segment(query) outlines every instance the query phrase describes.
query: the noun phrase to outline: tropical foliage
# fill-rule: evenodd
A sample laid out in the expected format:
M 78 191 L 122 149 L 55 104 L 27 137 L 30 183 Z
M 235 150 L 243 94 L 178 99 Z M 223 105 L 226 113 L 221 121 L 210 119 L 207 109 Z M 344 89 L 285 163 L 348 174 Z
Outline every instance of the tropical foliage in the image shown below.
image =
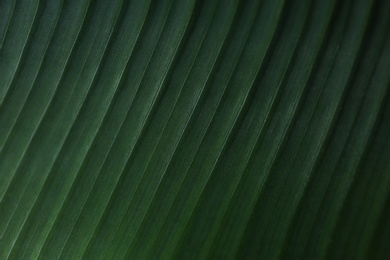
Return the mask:
M 57 0 L 1 0 L 0 5 L 0 259 L 232 259 L 385 259 L 390 253 L 390 0 Z

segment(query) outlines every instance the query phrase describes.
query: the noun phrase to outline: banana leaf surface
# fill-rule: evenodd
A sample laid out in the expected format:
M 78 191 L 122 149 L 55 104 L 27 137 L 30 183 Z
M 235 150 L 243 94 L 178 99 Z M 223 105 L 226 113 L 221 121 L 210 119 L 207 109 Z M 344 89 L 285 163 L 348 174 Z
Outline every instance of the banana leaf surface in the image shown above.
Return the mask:
M 0 259 L 266 259 L 390 259 L 390 0 L 0 0 Z

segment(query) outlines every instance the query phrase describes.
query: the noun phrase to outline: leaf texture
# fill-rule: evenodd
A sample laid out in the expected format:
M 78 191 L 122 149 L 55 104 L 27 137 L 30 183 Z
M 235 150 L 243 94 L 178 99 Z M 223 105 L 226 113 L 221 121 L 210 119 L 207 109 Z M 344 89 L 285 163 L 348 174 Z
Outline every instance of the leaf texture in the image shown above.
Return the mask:
M 0 0 L 0 259 L 387 259 L 390 242 L 390 0 L 162 0 L 158 1 L 114 0 Z

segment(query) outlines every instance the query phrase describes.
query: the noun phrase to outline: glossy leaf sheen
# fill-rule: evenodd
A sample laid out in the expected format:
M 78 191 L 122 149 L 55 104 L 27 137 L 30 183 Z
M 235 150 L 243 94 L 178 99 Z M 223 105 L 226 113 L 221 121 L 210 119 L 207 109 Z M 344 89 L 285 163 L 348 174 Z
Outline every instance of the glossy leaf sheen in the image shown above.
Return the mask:
M 390 16 L 390 0 L 244 0 L 144 0 L 5 0 L 0 2 L 0 259 L 329 259 L 383 259 L 388 256 L 390 241 Z

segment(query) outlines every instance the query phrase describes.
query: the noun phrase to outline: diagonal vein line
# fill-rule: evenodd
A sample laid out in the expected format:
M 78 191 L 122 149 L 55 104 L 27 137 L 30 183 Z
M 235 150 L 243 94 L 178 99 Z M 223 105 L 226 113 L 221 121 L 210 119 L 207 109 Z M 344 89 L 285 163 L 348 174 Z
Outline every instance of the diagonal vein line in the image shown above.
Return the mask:
M 82 210 L 81 210 L 78 215 L 75 222 L 74 221 L 73 226 L 70 232 L 69 233 L 65 243 L 64 244 L 60 254 L 61 255 L 63 250 L 68 242 L 70 237 L 73 232 L 74 228 L 76 224 L 79 220 Z M 83 204 L 83 209 L 85 205 L 85 204 L 88 200 L 89 197 L 90 199 L 91 189 L 88 193 L 87 198 Z M 156 93 L 156 95 L 153 102 L 152 101 L 152 106 L 155 104 L 155 101 L 157 97 L 158 93 Z M 116 133 L 114 140 L 117 140 L 117 137 L 120 130 Z M 149 64 L 152 58 L 153 54 L 149 57 L 148 63 Z M 108 153 L 107 153 L 103 161 L 103 165 L 107 158 Z M 93 182 L 92 186 L 94 186 L 96 179 L 96 177 Z M 120 129 L 122 128 L 124 120 L 121 124 Z M 159 39 L 161 35 L 162 30 L 161 28 L 160 35 L 158 38 Z M 130 109 L 131 111 L 131 105 L 130 108 L 127 113 L 128 116 Z M 112 147 L 112 143 L 109 148 L 110 151 Z M 156 48 L 154 47 L 153 53 L 155 52 Z M 148 115 L 152 109 L 152 107 L 149 110 Z M 144 75 L 146 71 L 146 67 L 145 70 L 143 72 Z M 143 125 L 145 126 L 146 118 Z M 165 23 L 166 19 L 165 17 L 164 25 L 165 27 Z M 156 46 L 158 41 L 158 39 L 155 45 Z M 100 172 L 101 171 L 99 171 L 98 176 Z M 97 138 L 93 139 L 96 140 L 96 139 Z M 83 162 L 82 166 L 84 164 Z M 81 166 L 80 169 L 82 168 Z
M 42 255 L 42 250 L 51 232 L 53 225 L 51 225 L 50 230 L 47 234 L 44 239 L 44 244 L 43 242 L 39 250 L 38 255 Z M 123 80 L 124 73 L 127 69 L 125 67 L 121 72 L 121 74 L 116 84 L 117 86 L 121 84 Z M 60 151 L 62 151 L 64 146 L 65 140 L 61 145 L 58 153 L 57 153 L 55 157 L 55 161 L 58 161 L 59 157 Z M 140 34 L 142 30 L 139 30 L 136 37 L 136 42 L 138 42 L 138 39 Z M 132 51 L 135 49 L 133 48 L 128 58 L 126 64 L 128 64 L 131 57 Z M 91 85 L 97 84 L 96 83 L 97 77 L 94 77 L 93 83 Z M 68 140 L 70 131 L 68 131 L 65 139 Z M 77 114 L 76 118 L 80 118 L 79 117 L 80 114 L 81 108 Z M 61 208 L 63 208 L 65 199 L 61 205 Z M 143 27 L 145 19 L 144 19 L 142 23 L 141 28 Z M 104 113 L 104 118 L 108 111 L 108 110 Z M 74 126 L 76 121 L 75 119 L 72 126 Z M 57 222 L 58 217 L 58 213 L 56 219 L 55 223 L 56 222 Z M 100 125 L 97 131 L 97 133 L 100 129 Z M 50 173 L 54 170 L 51 168 Z M 71 185 L 72 187 L 74 183 L 74 180 Z M 69 194 L 69 191 L 66 196 L 67 198 Z M 110 41 L 114 38 L 110 37 L 111 39 Z M 110 104 L 113 102 L 111 100 Z M 109 54 L 105 54 L 105 56 L 107 55 Z M 124 66 L 127 67 L 127 66 L 128 65 Z M 104 65 L 99 65 L 102 66 Z
M 6 36 L 8 34 L 9 26 L 10 23 L 12 18 L 14 15 L 16 3 L 16 0 L 14 0 L 12 1 L 12 5 L 11 9 L 12 8 L 10 12 L 10 14 L 6 22 L 4 23 L 6 23 L 3 37 L 0 38 L 0 53 Z M 0 103 L 1 105 L 1 101 Z
M 27 221 L 32 211 L 32 208 L 36 205 L 38 198 L 43 195 L 41 195 L 43 190 L 43 187 L 39 192 L 35 199 L 31 208 L 29 211 L 28 216 L 23 223 L 23 227 Z M 96 31 L 93 42 L 90 46 L 88 50 L 88 53 L 84 62 L 83 68 L 85 68 L 85 63 L 88 58 L 90 52 L 92 47 L 95 43 L 98 32 Z M 108 44 L 110 40 L 109 40 L 112 36 L 116 22 L 114 22 L 114 24 L 110 31 L 108 38 L 105 45 L 107 47 Z M 94 76 L 92 77 L 95 78 L 97 73 L 97 72 L 102 65 L 101 64 L 104 54 L 102 54 L 100 60 L 99 59 L 99 64 L 94 72 Z M 78 78 L 74 84 L 74 86 L 79 82 L 81 74 L 81 71 L 78 77 Z M 86 96 L 85 94 L 83 101 L 85 98 L 88 94 L 90 89 L 90 87 L 88 87 L 87 92 Z M 73 88 L 70 95 L 71 96 L 74 90 L 74 87 Z M 65 105 L 66 107 L 69 102 L 69 98 L 67 102 Z M 41 119 L 39 123 L 41 123 L 45 114 Z M 118 20 L 118 15 L 116 15 L 116 19 L 114 20 Z M 46 175 L 44 183 L 46 181 L 47 177 Z M 37 127 L 34 133 L 35 134 L 38 127 Z M 22 228 L 18 234 L 18 236 L 19 236 Z M 18 238 L 18 237 L 17 237 L 15 240 L 15 243 Z M 87 25 L 83 25 L 82 27 L 86 26 Z M 61 148 L 63 143 L 62 143 L 60 148 Z M 29 185 L 26 185 L 26 189 L 27 187 Z M 32 142 L 30 141 L 29 145 Z M 119 10 L 117 13 L 119 14 Z
M 9 83 L 7 83 L 7 86 L 4 92 L 4 93 L 1 94 L 0 99 L 0 110 L 2 106 L 4 101 L 4 100 L 8 95 L 10 87 L 15 78 L 15 76 L 20 68 L 20 62 L 24 56 L 25 50 L 29 41 L 32 36 L 31 32 L 33 31 L 34 26 L 37 22 L 37 15 L 39 7 L 42 3 L 41 0 L 37 0 L 39 1 L 35 10 L 33 20 L 32 20 L 30 29 L 28 29 L 28 35 L 23 45 L 22 50 L 19 56 L 17 64 L 14 70 L 13 74 Z M 8 30 L 10 22 L 9 22 L 7 26 L 7 31 L 5 35 L 5 36 L 1 42 L 1 47 L 3 46 L 4 40 L 7 36 L 9 32 L 9 30 Z M 14 15 L 15 5 L 12 10 L 12 17 L 14 17 Z M 0 153 L 1 151 L 1 146 L 0 148 Z M 17 3 L 13 4 L 16 5 L 16 4 Z

